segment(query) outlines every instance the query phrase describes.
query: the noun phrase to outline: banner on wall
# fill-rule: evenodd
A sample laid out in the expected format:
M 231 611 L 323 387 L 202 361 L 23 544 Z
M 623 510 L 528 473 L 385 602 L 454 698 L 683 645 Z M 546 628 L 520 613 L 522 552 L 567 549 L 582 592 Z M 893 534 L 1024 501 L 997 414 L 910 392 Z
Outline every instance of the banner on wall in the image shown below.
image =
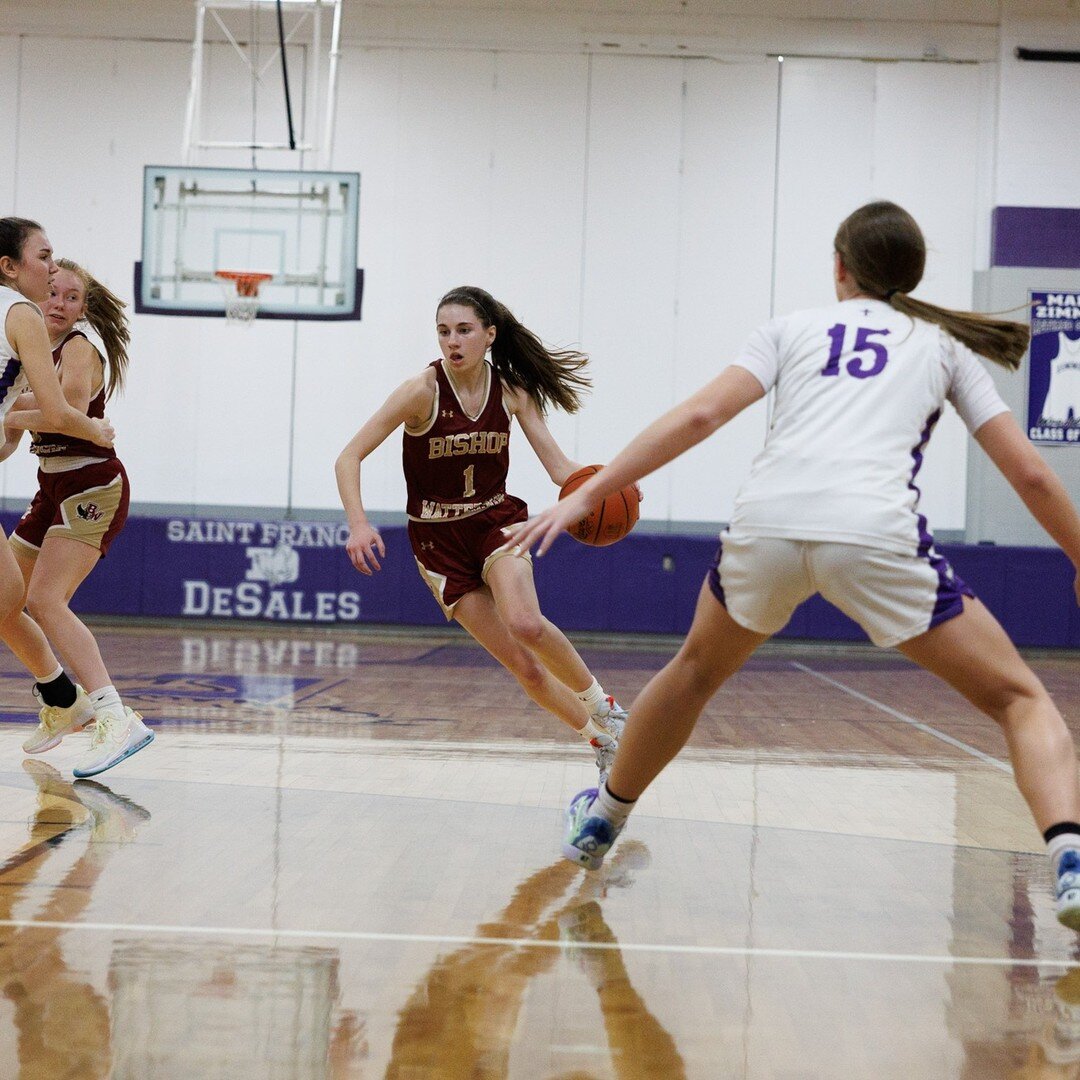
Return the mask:
M 322 623 L 356 622 L 360 617 L 360 594 L 353 589 L 341 589 L 339 581 L 343 565 L 354 574 L 342 550 L 350 532 L 345 525 L 325 522 L 241 521 L 173 518 L 147 537 L 146 564 L 169 569 L 144 587 L 151 610 L 195 618 L 225 618 Z M 164 595 L 152 596 L 157 587 Z
M 1080 292 L 1032 292 L 1031 297 L 1031 338 L 1028 372 L 1028 433 L 1031 441 L 1045 445 L 1080 445 Z

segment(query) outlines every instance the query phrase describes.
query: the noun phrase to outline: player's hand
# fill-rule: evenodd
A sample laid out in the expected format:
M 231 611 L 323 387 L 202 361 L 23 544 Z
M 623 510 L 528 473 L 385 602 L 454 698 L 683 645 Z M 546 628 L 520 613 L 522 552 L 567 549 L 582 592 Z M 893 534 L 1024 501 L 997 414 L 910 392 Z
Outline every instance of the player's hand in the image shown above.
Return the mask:
M 91 423 L 94 425 L 95 433 L 91 440 L 97 445 L 110 449 L 113 445 L 116 433 L 109 419 L 106 417 L 101 419 L 91 418 Z
M 385 546 L 379 533 L 372 525 L 366 524 L 351 531 L 345 546 L 347 554 L 355 568 L 363 574 L 370 576 L 373 572 L 382 569 L 378 557 L 385 558 Z
M 544 555 L 559 534 L 588 514 L 595 500 L 579 488 L 568 496 L 524 522 L 512 524 L 502 530 L 507 539 L 501 550 L 512 550 L 524 553 L 538 543 L 537 556 Z

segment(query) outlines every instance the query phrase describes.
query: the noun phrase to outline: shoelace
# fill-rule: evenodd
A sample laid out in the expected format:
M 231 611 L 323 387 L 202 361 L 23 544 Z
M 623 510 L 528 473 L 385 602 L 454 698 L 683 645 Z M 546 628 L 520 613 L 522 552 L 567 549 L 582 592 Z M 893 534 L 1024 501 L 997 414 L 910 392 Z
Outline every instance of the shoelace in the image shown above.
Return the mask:
M 52 734 L 61 721 L 60 709 L 54 706 L 43 705 L 40 711 L 38 729 Z
M 97 719 L 94 731 L 91 737 L 90 749 L 94 749 L 100 746 L 108 739 L 112 736 L 113 728 L 119 723 L 119 719 L 114 713 L 106 713 Z

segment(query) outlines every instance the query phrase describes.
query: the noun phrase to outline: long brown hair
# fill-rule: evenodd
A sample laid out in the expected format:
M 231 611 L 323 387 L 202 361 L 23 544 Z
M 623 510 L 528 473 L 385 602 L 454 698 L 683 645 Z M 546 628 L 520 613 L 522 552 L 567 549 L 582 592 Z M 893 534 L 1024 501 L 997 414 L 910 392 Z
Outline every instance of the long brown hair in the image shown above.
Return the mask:
M 491 356 L 494 369 L 504 382 L 525 392 L 535 403 L 542 413 L 546 413 L 550 404 L 570 413 L 577 412 L 582 403 L 582 396 L 591 386 L 591 380 L 581 372 L 588 362 L 588 357 L 580 351 L 568 349 L 550 349 L 530 330 L 521 323 L 508 308 L 483 289 L 471 286 L 460 286 L 446 293 L 438 302 L 437 311 L 450 303 L 471 307 L 485 328 L 495 326 L 496 335 L 491 347 Z
M 926 256 L 926 246 L 922 232 L 910 214 L 892 202 L 878 201 L 861 206 L 843 221 L 837 230 L 834 246 L 844 265 L 864 293 L 887 302 L 899 312 L 942 326 L 947 332 L 977 353 L 1012 370 L 1017 370 L 1028 345 L 1031 330 L 1022 323 L 995 319 L 980 313 L 946 309 L 908 295 L 922 280 Z
M 57 266 L 70 272 L 80 279 L 84 290 L 85 318 L 101 339 L 106 349 L 107 369 L 107 398 L 123 388 L 129 359 L 127 349 L 130 342 L 130 334 L 127 317 L 124 311 L 127 305 L 84 268 L 70 259 L 62 258 L 56 260 Z

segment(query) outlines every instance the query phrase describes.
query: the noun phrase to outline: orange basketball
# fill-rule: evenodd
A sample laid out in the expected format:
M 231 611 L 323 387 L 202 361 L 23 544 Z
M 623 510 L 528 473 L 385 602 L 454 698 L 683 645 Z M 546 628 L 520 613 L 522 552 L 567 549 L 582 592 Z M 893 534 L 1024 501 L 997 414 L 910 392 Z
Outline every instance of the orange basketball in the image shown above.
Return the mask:
M 616 542 L 628 534 L 639 519 L 639 495 L 634 485 L 629 485 L 620 491 L 609 495 L 588 514 L 566 530 L 569 535 L 580 542 L 592 546 L 605 546 Z M 577 470 L 568 477 L 560 491 L 560 499 L 570 494 L 590 477 L 602 469 L 602 465 L 589 465 Z

